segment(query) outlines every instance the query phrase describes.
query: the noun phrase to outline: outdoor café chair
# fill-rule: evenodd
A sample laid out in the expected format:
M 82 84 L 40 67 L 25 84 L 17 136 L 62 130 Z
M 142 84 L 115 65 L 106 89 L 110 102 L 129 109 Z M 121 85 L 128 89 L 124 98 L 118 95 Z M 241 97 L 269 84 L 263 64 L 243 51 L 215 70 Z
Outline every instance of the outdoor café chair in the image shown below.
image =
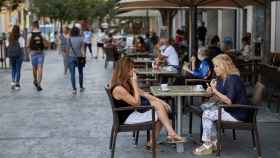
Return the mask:
M 120 108 L 116 107 L 115 103 L 114 103 L 112 94 L 111 93 L 111 89 L 109 85 L 107 84 L 105 87 L 106 92 L 109 98 L 112 109 L 113 117 L 113 123 L 111 131 L 111 135 L 110 140 L 109 149 L 111 149 L 111 158 L 114 158 L 115 144 L 116 144 L 117 134 L 121 132 L 133 132 L 137 131 L 146 130 L 148 131 L 152 130 L 152 143 L 153 141 L 152 148 L 152 157 L 155 158 L 156 158 L 156 152 L 155 147 L 156 143 L 155 136 L 155 109 L 151 106 L 140 106 L 122 107 Z M 142 123 L 130 124 L 121 124 L 119 121 L 118 116 L 120 111 L 135 110 L 141 110 L 152 110 L 152 121 Z
M 104 66 L 106 70 L 107 67 L 109 62 L 113 62 L 113 67 L 115 67 L 115 64 L 117 63 L 115 63 L 117 59 L 116 58 L 116 54 L 114 53 L 116 53 L 113 48 L 110 48 L 104 47 L 104 52 L 106 56 L 105 59 L 105 65 Z

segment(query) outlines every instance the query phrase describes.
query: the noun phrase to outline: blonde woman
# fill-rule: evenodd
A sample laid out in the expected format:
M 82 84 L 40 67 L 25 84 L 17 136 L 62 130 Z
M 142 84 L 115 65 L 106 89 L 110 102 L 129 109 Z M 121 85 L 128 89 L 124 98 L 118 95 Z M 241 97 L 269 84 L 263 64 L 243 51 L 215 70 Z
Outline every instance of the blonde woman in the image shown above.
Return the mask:
M 214 66 L 214 70 L 217 76 L 217 80 L 212 80 L 208 86 L 207 91 L 212 94 L 212 99 L 216 100 L 220 102 L 229 106 L 232 104 L 247 104 L 247 100 L 245 86 L 240 78 L 240 74 L 238 70 L 229 56 L 225 54 L 220 54 L 213 59 Z M 210 108 L 203 111 L 202 120 L 203 132 L 202 137 L 203 145 L 193 150 L 194 155 L 207 155 L 211 154 L 215 151 L 217 147 L 216 145 L 217 141 L 216 132 L 215 121 L 218 120 L 218 108 Z M 250 114 L 249 110 L 244 109 L 228 108 L 224 108 L 222 111 L 222 120 L 227 121 L 247 121 Z
M 167 115 L 171 112 L 170 106 L 160 99 L 153 96 L 145 92 L 138 87 L 137 77 L 134 71 L 134 64 L 132 60 L 126 57 L 124 57 L 119 60 L 116 68 L 112 78 L 111 88 L 112 92 L 113 99 L 116 105 L 120 107 L 124 107 L 146 105 L 153 106 L 156 111 L 156 139 L 159 135 L 162 127 L 166 128 L 168 135 L 168 141 L 171 143 L 175 143 L 184 142 L 185 140 L 175 132 Z M 151 121 L 152 116 L 150 111 L 144 112 L 130 111 L 127 111 L 119 113 L 119 118 L 120 122 L 124 124 L 139 123 L 144 122 Z M 151 149 L 152 142 L 150 140 L 147 145 L 147 149 Z

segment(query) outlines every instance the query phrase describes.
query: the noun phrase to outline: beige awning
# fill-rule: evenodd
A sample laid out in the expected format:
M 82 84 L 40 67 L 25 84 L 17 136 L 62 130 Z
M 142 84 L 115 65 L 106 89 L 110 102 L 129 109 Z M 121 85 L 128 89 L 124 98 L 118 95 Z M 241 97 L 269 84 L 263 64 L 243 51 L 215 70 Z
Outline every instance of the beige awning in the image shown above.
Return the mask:
M 119 11 L 131 10 L 148 9 L 170 9 L 174 8 L 175 9 L 183 7 L 177 4 L 168 2 L 165 0 L 121 0 L 118 4 L 117 9 L 118 7 Z
M 130 11 L 116 15 L 116 17 L 146 17 L 147 15 L 147 11 L 145 10 L 132 10 L 134 11 Z M 155 10 L 149 10 L 148 12 L 148 16 L 151 17 L 156 17 L 161 16 L 159 11 Z

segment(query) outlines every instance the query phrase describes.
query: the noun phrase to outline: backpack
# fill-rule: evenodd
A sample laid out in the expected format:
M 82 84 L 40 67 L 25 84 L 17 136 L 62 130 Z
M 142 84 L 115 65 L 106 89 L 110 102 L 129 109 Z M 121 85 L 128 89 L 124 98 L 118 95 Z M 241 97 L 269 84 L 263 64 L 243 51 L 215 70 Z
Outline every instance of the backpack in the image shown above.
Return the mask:
M 30 41 L 30 49 L 33 50 L 38 51 L 42 51 L 44 48 L 44 43 L 43 38 L 40 32 L 32 32 L 32 35 Z
M 12 44 L 13 43 L 9 43 L 9 46 L 7 48 L 7 53 L 8 57 L 19 57 L 23 54 L 22 50 L 18 41 L 14 43 Z

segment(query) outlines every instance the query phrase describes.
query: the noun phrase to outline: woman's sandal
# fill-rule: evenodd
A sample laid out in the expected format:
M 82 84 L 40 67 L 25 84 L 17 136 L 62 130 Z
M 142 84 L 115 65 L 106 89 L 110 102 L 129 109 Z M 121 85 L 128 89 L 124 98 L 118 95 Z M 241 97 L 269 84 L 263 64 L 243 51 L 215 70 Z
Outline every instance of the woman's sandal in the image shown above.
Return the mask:
M 146 144 L 144 147 L 144 149 L 150 152 L 152 152 L 152 148 L 153 150 L 152 145 Z M 160 151 L 160 148 L 158 144 L 157 143 L 155 147 L 156 151 Z
M 193 152 L 194 155 L 202 156 L 205 155 L 209 155 L 213 154 L 213 146 L 209 146 L 209 148 L 207 145 L 203 144 L 201 146 L 194 149 Z
M 176 135 L 172 136 L 168 136 L 167 139 L 167 143 L 172 143 L 170 144 L 179 143 L 185 143 L 186 141 L 186 139 L 180 136 Z

